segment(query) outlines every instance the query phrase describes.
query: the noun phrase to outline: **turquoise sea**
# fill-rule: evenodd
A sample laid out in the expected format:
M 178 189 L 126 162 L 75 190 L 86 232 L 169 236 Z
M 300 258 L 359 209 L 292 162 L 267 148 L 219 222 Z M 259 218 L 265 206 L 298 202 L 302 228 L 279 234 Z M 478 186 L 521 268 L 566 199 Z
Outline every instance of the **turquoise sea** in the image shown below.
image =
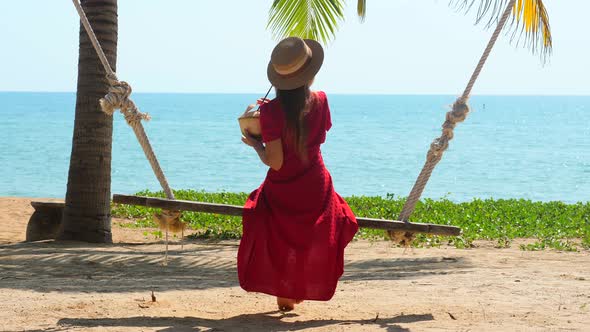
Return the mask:
M 473 111 L 464 123 L 459 124 L 449 149 L 435 170 L 423 196 L 433 198 L 446 197 L 455 201 L 466 201 L 475 198 L 522 198 L 545 201 L 556 200 L 573 202 L 590 200 L 590 96 L 475 96 L 470 100 Z M 323 148 L 324 159 L 333 177 L 336 190 L 343 195 L 407 195 L 424 161 L 430 142 L 439 135 L 445 113 L 455 96 L 435 95 L 338 95 L 328 93 L 334 125 Z M 172 188 L 213 191 L 251 191 L 262 182 L 266 170 L 252 150 L 241 143 L 237 118 L 247 105 L 260 96 L 243 94 L 147 94 L 137 93 L 133 98 L 142 111 L 150 113 L 152 121 L 145 123 L 146 130 Z M 22 93 L 0 92 L 0 196 L 64 197 L 65 193 L 74 118 L 75 93 Z M 120 114 L 116 114 L 113 146 L 112 193 L 133 193 L 145 189 L 158 190 L 159 186 L 136 139 Z

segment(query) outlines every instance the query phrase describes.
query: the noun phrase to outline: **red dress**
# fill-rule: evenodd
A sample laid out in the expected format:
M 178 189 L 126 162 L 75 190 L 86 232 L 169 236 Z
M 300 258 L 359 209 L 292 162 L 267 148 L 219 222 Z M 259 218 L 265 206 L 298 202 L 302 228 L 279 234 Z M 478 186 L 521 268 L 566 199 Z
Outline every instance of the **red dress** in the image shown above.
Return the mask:
M 285 117 L 277 98 L 262 106 L 260 117 L 263 141 L 267 142 L 282 138 L 284 161 L 281 169 L 276 171 L 270 168 L 262 185 L 251 193 L 244 207 L 243 218 L 243 234 L 238 253 L 238 273 L 240 285 L 244 290 L 299 300 L 330 300 L 334 294 L 338 280 L 343 272 L 344 249 L 354 236 L 358 228 L 355 217 L 347 204 L 334 190 L 331 176 L 323 163 L 320 148 L 331 125 L 330 111 L 325 93 L 315 91 L 313 106 L 305 117 L 308 133 L 307 141 L 308 163 L 302 162 L 293 146 L 287 143 L 284 135 Z

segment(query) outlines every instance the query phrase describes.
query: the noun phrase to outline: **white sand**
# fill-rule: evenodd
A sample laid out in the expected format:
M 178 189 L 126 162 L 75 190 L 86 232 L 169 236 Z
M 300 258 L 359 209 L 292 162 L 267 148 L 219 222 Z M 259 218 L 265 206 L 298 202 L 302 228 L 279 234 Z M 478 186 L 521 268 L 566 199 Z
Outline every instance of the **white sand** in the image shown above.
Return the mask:
M 305 302 L 292 313 L 278 314 L 273 297 L 243 292 L 237 284 L 235 261 L 238 241 L 210 242 L 200 241 L 187 243 L 183 251 L 175 244 L 168 268 L 161 266 L 163 245 L 143 236 L 143 231 L 113 226 L 115 245 L 46 242 L 23 243 L 26 225 L 32 210 L 29 199 L 0 197 L 0 331 L 40 330 L 47 331 L 202 331 L 301 330 L 324 331 L 408 331 L 438 330 L 453 331 L 590 331 L 590 251 L 570 253 L 552 251 L 524 252 L 517 248 L 495 249 L 491 244 L 479 243 L 479 248 L 467 250 L 450 248 L 405 250 L 392 247 L 388 242 L 353 242 L 347 250 L 345 273 L 331 302 Z M 156 302 L 151 302 L 151 291 L 156 295 Z

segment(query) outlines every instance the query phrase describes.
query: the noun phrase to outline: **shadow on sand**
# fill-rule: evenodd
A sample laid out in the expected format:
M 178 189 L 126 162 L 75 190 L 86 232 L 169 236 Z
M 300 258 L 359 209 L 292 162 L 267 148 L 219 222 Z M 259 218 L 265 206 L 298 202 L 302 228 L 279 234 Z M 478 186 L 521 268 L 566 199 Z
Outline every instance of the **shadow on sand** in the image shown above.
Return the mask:
M 254 314 L 245 314 L 223 319 L 210 319 L 194 317 L 146 317 L 110 318 L 63 318 L 59 320 L 56 327 L 37 331 L 64 331 L 81 328 L 131 328 L 146 329 L 163 332 L 182 331 L 283 331 L 295 331 L 321 327 L 351 325 L 352 329 L 371 325 L 387 331 L 411 331 L 407 328 L 403 328 L 400 324 L 435 320 L 431 314 L 411 315 L 400 315 L 388 318 L 379 318 L 363 320 L 336 320 L 330 319 L 287 322 L 282 318 L 296 318 L 297 314 L 280 314 L 278 311 Z
M 167 268 L 162 265 L 162 245 L 146 244 L 128 244 L 96 245 L 84 243 L 68 242 L 49 242 L 21 243 L 0 246 L 0 288 L 17 289 L 29 289 L 41 292 L 57 291 L 66 292 L 123 292 L 144 291 L 148 289 L 163 291 L 201 289 L 238 286 L 236 267 L 237 242 L 221 242 L 195 241 L 187 243 L 183 251 L 171 250 Z M 466 273 L 471 266 L 465 258 L 397 256 L 399 257 L 347 261 L 342 280 L 352 282 L 360 280 L 398 280 L 423 277 L 431 275 Z M 171 249 L 180 249 L 178 245 Z

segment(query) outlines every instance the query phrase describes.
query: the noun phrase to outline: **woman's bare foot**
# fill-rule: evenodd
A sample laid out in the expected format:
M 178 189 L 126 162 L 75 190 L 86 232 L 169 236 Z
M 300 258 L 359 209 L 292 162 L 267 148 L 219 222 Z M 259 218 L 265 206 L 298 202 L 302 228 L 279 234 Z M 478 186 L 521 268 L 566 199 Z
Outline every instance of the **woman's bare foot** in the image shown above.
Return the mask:
M 301 303 L 301 301 L 297 301 L 292 299 L 277 297 L 277 304 L 280 311 L 284 311 L 284 312 L 293 310 L 295 306 L 295 304 Z

